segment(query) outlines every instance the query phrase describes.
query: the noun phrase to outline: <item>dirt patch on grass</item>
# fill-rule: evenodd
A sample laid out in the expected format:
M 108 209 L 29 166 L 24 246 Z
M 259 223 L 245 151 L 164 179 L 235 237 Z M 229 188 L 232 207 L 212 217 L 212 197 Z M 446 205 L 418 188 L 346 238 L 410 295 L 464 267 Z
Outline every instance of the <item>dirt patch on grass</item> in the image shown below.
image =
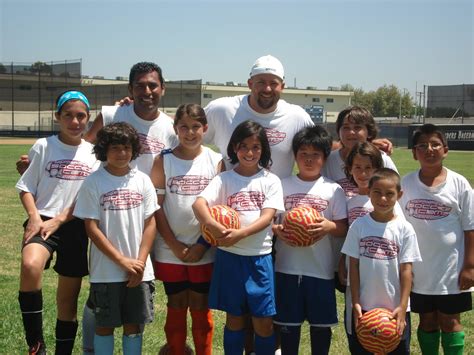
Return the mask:
M 36 142 L 37 138 L 18 138 L 0 137 L 0 145 L 4 145 L 23 144 L 32 144 Z

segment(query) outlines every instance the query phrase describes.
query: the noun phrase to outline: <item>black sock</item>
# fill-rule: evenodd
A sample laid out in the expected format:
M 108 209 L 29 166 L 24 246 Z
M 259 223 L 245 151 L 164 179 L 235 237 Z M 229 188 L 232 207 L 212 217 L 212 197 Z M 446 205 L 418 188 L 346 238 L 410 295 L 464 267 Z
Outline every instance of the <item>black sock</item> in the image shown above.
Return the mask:
M 311 347 L 312 351 L 312 355 L 325 355 L 329 354 L 329 350 L 332 336 L 331 328 L 327 327 L 317 327 L 311 326 L 310 329 Z
M 38 289 L 38 291 L 25 292 L 19 291 L 19 295 L 18 298 L 22 315 L 23 322 L 27 344 L 30 346 L 35 346 L 39 342 L 44 343 L 42 321 L 43 304 L 42 291 Z
M 301 330 L 301 326 L 290 326 L 282 325 L 280 329 L 281 349 L 282 354 L 298 354 L 299 347 L 300 343 Z
M 73 348 L 78 326 L 78 321 L 64 321 L 57 319 L 56 326 L 56 348 L 55 355 L 68 355 L 72 354 Z

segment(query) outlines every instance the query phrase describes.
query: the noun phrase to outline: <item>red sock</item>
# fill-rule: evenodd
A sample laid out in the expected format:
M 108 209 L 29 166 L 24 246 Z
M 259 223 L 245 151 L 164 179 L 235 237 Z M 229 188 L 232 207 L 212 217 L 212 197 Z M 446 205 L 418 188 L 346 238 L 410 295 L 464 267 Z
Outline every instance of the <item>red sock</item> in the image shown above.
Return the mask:
M 187 308 L 178 309 L 167 307 L 167 314 L 165 326 L 164 328 L 170 354 L 184 354 L 187 334 Z
M 195 348 L 196 355 L 211 355 L 212 351 L 212 341 L 214 324 L 213 323 L 212 315 L 211 310 L 208 309 L 204 310 L 190 310 L 191 315 L 192 319 L 192 332 Z

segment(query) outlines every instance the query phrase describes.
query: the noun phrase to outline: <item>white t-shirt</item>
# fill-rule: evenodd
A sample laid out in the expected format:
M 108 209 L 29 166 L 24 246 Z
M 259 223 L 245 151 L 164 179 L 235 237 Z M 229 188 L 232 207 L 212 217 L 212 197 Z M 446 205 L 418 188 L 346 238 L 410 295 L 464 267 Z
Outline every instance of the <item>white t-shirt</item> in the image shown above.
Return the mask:
M 185 244 L 190 245 L 195 244 L 201 235 L 200 226 L 193 212 L 192 207 L 197 195 L 199 195 L 209 183 L 213 177 L 217 175 L 217 171 L 218 165 L 222 158 L 221 154 L 217 153 L 206 147 L 202 147 L 202 153 L 193 160 L 187 160 L 179 159 L 171 152 L 163 155 L 164 172 L 166 179 L 166 192 L 163 207 L 169 225 L 176 239 Z M 211 248 L 205 253 L 200 261 L 195 263 L 185 263 L 176 257 L 160 235 L 158 235 L 154 247 L 154 259 L 160 262 L 178 264 L 186 264 L 197 265 L 210 263 L 214 261 L 215 248 Z
M 80 145 L 76 146 L 68 145 L 60 141 L 57 135 L 37 140 L 30 150 L 28 155 L 30 162 L 29 167 L 20 178 L 16 185 L 17 190 L 31 193 L 34 196 L 35 204 L 40 215 L 50 217 L 54 217 L 72 205 L 85 178 L 98 168 L 100 163 L 92 152 L 93 145 L 83 140 Z
M 265 127 L 270 146 L 273 163 L 270 170 L 280 178 L 284 178 L 291 175 L 295 161 L 291 146 L 294 135 L 304 127 L 314 125 L 310 117 L 303 108 L 280 99 L 275 111 L 267 114 L 262 114 L 255 111 L 248 105 L 248 95 L 242 95 L 238 96 L 219 98 L 209 103 L 205 108 L 209 127 L 204 138 L 206 143 L 213 144 L 217 146 L 219 150 L 225 158 L 227 170 L 231 169 L 227 154 L 227 147 L 232 134 L 237 125 L 246 120 L 252 120 Z
M 344 171 L 345 163 L 340 154 L 340 149 L 331 151 L 331 152 L 324 165 L 321 174 L 333 180 L 339 184 L 343 188 L 347 198 L 350 198 L 356 195 L 358 192 L 357 186 L 353 183 L 347 177 Z M 392 160 L 388 155 L 381 151 L 384 167 L 389 168 L 397 172 L 398 171 L 395 165 Z
M 368 214 L 354 221 L 350 228 L 342 250 L 345 255 L 359 259 L 360 289 L 360 302 L 362 309 L 367 311 L 376 308 L 385 308 L 392 310 L 400 304 L 400 264 L 421 261 L 420 254 L 414 229 L 407 221 L 399 217 L 387 223 L 377 222 Z
M 137 130 L 143 150 L 139 157 L 130 163 L 131 168 L 136 167 L 144 173 L 149 174 L 152 168 L 154 159 L 163 149 L 172 148 L 178 145 L 178 140 L 173 127 L 173 119 L 164 113 L 160 111 L 158 117 L 151 121 L 145 120 L 136 115 L 133 104 L 126 106 L 102 106 L 103 125 L 115 122 L 125 122 L 130 124 Z
M 74 214 L 77 218 L 98 220 L 100 229 L 107 239 L 123 256 L 137 259 L 142 240 L 145 220 L 152 215 L 159 208 L 154 187 L 149 177 L 140 171 L 133 169 L 125 176 L 113 176 L 102 167 L 85 180 L 79 192 Z M 123 282 L 128 280 L 126 272 L 103 253 L 92 242 L 90 253 L 90 283 L 99 283 Z M 146 262 L 143 281 L 154 280 L 154 274 L 149 256 Z
M 458 278 L 463 265 L 464 257 L 464 231 L 474 230 L 474 204 L 473 191 L 468 181 L 458 173 L 445 168 L 447 172 L 446 181 L 436 187 L 428 187 L 419 180 L 419 171 L 414 172 L 402 178 L 402 188 L 404 193 L 401 199 L 401 204 L 407 219 L 413 226 L 416 231 L 423 262 L 418 264 L 414 265 L 414 279 L 413 292 L 423 294 L 432 294 L 436 295 L 455 294 L 462 292 L 473 292 L 474 288 L 464 291 L 459 291 Z
M 295 176 L 291 176 L 282 180 L 282 184 L 284 193 L 284 205 L 286 211 L 299 206 L 309 206 L 315 209 L 323 215 L 327 220 L 339 220 L 347 218 L 346 203 L 344 192 L 340 186 L 331 180 L 322 176 L 315 181 L 304 181 Z M 277 238 L 275 247 L 276 253 L 275 270 L 282 273 L 315 277 L 329 280 L 334 278 L 334 264 L 338 260 L 334 260 L 329 235 L 327 235 L 311 246 L 305 247 L 292 247 Z
M 208 186 L 205 188 L 199 196 L 205 199 L 210 207 L 217 205 L 226 205 L 238 212 L 241 226 L 244 227 L 252 223 L 261 216 L 261 211 L 265 208 L 271 208 L 277 211 L 283 211 L 283 197 L 281 183 L 280 179 L 274 174 L 265 169 L 261 169 L 257 174 L 249 177 L 240 175 L 233 170 L 223 172 L 212 179 Z M 250 256 L 263 255 L 271 253 L 272 247 L 272 233 L 271 224 L 268 227 L 257 233 L 242 239 L 230 247 L 218 247 L 223 250 L 239 255 Z

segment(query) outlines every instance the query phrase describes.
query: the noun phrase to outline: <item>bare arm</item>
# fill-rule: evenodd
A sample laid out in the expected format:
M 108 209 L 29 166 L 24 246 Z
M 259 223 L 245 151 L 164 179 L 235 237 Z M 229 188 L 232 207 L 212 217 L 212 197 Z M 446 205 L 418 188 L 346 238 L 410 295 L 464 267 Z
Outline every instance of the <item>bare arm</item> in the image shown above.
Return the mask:
M 85 219 L 85 225 L 88 236 L 97 248 L 115 263 L 128 273 L 130 275 L 138 274 L 139 273 L 143 273 L 145 264 L 141 260 L 133 259 L 126 257 L 119 252 L 110 242 L 100 229 L 98 225 L 98 220 L 90 219 Z
M 344 219 L 331 221 L 323 217 L 319 217 L 316 223 L 310 225 L 308 231 L 313 234 L 313 238 L 319 239 L 323 237 L 328 234 L 330 234 L 335 237 L 345 237 L 347 233 L 348 227 L 348 222 L 347 218 Z
M 400 298 L 400 303 L 398 307 L 397 306 L 391 315 L 397 320 L 397 330 L 400 335 L 403 334 L 406 324 L 405 320 L 408 303 L 412 285 L 412 263 L 402 263 L 400 266 L 400 285 L 401 289 Z
M 200 224 L 206 226 L 210 232 L 217 240 L 225 236 L 225 227 L 223 226 L 213 219 L 209 211 L 208 201 L 202 197 L 197 197 L 195 202 L 192 204 L 193 211 L 196 217 Z
M 357 326 L 360 317 L 362 317 L 362 309 L 360 303 L 360 284 L 359 263 L 359 259 L 354 258 L 350 256 L 349 272 L 351 293 L 353 309 L 354 321 L 355 326 Z
M 83 138 L 87 141 L 91 143 L 95 143 L 96 139 L 97 132 L 103 127 L 103 118 L 102 113 L 99 113 L 92 124 L 92 125 L 89 130 L 85 133 Z
M 40 233 L 43 222 L 35 204 L 34 197 L 30 192 L 26 192 L 22 191 L 20 194 L 20 199 L 25 210 L 28 216 L 28 223 L 25 229 L 23 237 L 23 243 L 27 243 L 32 237 Z
M 468 231 L 464 231 L 464 259 L 463 266 L 460 273 L 458 282 L 459 284 L 460 290 L 466 290 L 474 286 L 474 230 L 470 230 Z

